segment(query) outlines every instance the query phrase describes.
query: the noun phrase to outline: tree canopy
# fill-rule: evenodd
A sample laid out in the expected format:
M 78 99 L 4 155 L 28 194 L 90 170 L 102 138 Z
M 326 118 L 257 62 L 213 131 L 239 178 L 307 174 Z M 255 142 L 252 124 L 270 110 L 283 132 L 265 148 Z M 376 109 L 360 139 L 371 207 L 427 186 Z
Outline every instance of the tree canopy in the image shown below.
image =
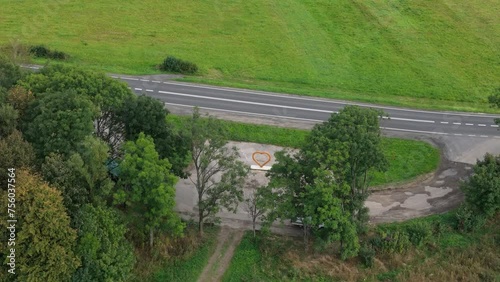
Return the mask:
M 81 262 L 74 252 L 77 235 L 75 230 L 70 227 L 69 218 L 62 203 L 60 192 L 50 187 L 37 176 L 32 175 L 28 170 L 16 170 L 16 204 L 15 208 L 17 219 L 16 231 L 17 235 L 16 246 L 16 273 L 17 281 L 68 281 Z M 7 231 L 5 224 L 9 224 L 4 219 L 2 231 L 4 239 Z M 6 208 L 0 211 L 2 217 L 7 219 Z M 3 205 L 7 208 L 7 198 L 2 196 Z M 6 244 L 2 244 L 1 253 L 5 253 Z
M 235 211 L 239 202 L 243 200 L 243 188 L 247 174 L 249 169 L 239 159 L 239 153 L 235 147 L 231 148 L 227 146 L 226 132 L 222 124 L 216 119 L 210 116 L 206 119 L 202 119 L 197 108 L 195 108 L 191 119 L 188 125 L 190 133 L 190 137 L 192 156 L 196 174 L 190 178 L 196 188 L 198 195 L 198 224 L 200 234 L 203 234 L 203 227 L 204 221 L 208 218 L 216 219 L 216 213 L 220 211 L 223 207 L 230 211 Z
M 174 186 L 177 179 L 170 171 L 171 166 L 167 159 L 160 159 L 153 142 L 152 138 L 141 133 L 135 142 L 129 141 L 124 145 L 125 156 L 119 167 L 119 179 L 118 188 L 114 196 L 116 204 L 124 204 L 126 211 L 127 217 L 134 225 L 145 233 L 149 232 L 150 238 L 150 247 L 152 248 L 154 239 L 153 231 L 164 228 L 174 235 L 180 235 L 184 229 L 184 225 L 177 214 L 173 209 L 175 206 L 175 190 Z
M 176 132 L 173 127 L 167 123 L 166 118 L 169 112 L 159 100 L 146 96 L 142 95 L 141 96 L 128 98 L 125 103 L 123 108 L 120 112 L 120 118 L 124 126 L 125 132 L 125 137 L 127 141 L 136 140 L 141 132 L 152 137 L 155 143 L 155 147 L 160 157 L 168 159 L 172 166 L 171 170 L 176 175 L 182 177 L 186 177 L 184 170 L 188 163 L 189 142 L 186 142 L 186 136 L 180 132 Z
M 134 256 L 131 245 L 125 238 L 126 227 L 119 221 L 118 216 L 114 210 L 100 206 L 94 207 L 93 205 L 87 204 L 81 208 L 76 216 L 76 228 L 78 232 L 77 254 L 81 257 L 82 264 L 73 275 L 72 280 L 76 282 L 87 281 L 126 281 L 130 274 L 134 263 Z
M 97 113 L 95 106 L 84 96 L 79 96 L 75 91 L 68 91 L 64 92 L 48 93 L 42 97 L 37 99 L 31 104 L 27 120 L 24 121 L 24 131 L 26 139 L 32 144 L 36 152 L 38 158 L 41 160 L 52 152 L 61 154 L 67 156 L 76 149 L 76 145 L 87 136 L 93 133 L 93 121 Z

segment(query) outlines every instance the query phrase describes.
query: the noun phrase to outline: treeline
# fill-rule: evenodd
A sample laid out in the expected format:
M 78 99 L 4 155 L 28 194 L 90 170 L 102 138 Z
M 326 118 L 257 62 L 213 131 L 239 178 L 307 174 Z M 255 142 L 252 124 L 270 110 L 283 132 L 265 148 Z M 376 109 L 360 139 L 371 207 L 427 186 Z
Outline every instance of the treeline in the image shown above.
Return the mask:
M 6 260 L 2 262 L 0 280 L 7 281 L 125 281 L 130 277 L 136 258 L 137 250 L 146 250 L 151 254 L 155 237 L 166 234 L 173 237 L 182 236 L 185 225 L 173 210 L 175 203 L 174 185 L 179 177 L 186 177 L 184 170 L 189 161 L 190 151 L 188 137 L 166 122 L 168 112 L 158 100 L 133 94 L 126 85 L 100 73 L 57 65 L 46 66 L 37 73 L 27 72 L 6 60 L 0 60 L 0 180 L 2 199 L 0 217 L 7 219 L 7 196 L 8 168 L 15 168 L 15 211 L 17 217 L 15 251 L 16 255 L 15 276 L 7 272 Z M 0 254 L 4 260 L 10 252 L 7 245 L 8 233 L 6 220 L 2 220 Z

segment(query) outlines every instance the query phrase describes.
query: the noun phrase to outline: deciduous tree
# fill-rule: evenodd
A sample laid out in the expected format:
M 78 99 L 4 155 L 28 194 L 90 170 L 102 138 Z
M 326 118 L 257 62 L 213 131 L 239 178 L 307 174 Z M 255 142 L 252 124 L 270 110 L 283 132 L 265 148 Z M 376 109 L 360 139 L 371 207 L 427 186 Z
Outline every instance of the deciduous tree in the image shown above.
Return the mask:
M 17 126 L 17 122 L 19 115 L 18 111 L 17 111 L 9 104 L 0 104 L 0 138 L 4 138 L 9 135 L 15 130 Z
M 3 172 L 10 168 L 30 168 L 34 165 L 35 156 L 34 151 L 31 145 L 23 139 L 22 133 L 16 130 L 14 130 L 10 135 L 5 138 L 0 139 L 0 171 Z M 7 188 L 7 179 L 8 177 L 6 173 L 0 173 L 0 181 L 1 189 L 4 190 Z
M 213 117 L 202 119 L 197 108 L 195 108 L 189 124 L 192 158 L 195 169 L 195 175 L 190 178 L 196 188 L 198 195 L 198 223 L 200 235 L 203 235 L 203 224 L 207 218 L 216 219 L 216 213 L 220 211 L 223 207 L 230 211 L 235 211 L 239 202 L 242 201 L 242 191 L 245 179 L 249 169 L 239 159 L 239 154 L 236 147 L 228 148 L 225 131 L 221 123 Z
M 473 169 L 474 173 L 471 177 L 462 184 L 461 188 L 464 192 L 466 202 L 470 208 L 472 208 L 473 212 L 478 215 L 480 214 L 489 217 L 493 215 L 500 210 L 500 155 L 494 156 L 490 154 L 486 154 L 483 160 L 478 160 Z
M 16 170 L 16 193 L 15 212 L 17 221 L 16 230 L 15 252 L 16 256 L 16 281 L 68 281 L 81 262 L 74 252 L 76 237 L 76 231 L 70 227 L 69 218 L 62 203 L 60 192 L 50 187 L 37 176 L 25 170 Z M 5 220 L 0 223 L 4 240 L 7 232 L 7 223 Z M 7 218 L 7 208 L 0 210 L 1 218 Z M 5 193 L 2 197 L 2 205 L 7 207 L 7 198 Z M 6 244 L 2 244 L 0 253 L 6 254 Z
M 184 136 L 167 123 L 166 116 L 170 113 L 159 100 L 143 95 L 138 97 L 132 97 L 127 99 L 120 114 L 121 119 L 125 129 L 125 137 L 127 141 L 136 140 L 138 136 L 141 132 L 152 137 L 155 143 L 155 147 L 159 154 L 160 158 L 167 158 L 172 165 L 171 171 L 179 177 L 186 177 L 184 170 L 188 163 L 189 142 L 184 139 L 188 136 Z
M 125 238 L 126 227 L 119 220 L 115 211 L 105 207 L 87 204 L 78 211 L 76 218 L 76 229 L 78 230 L 77 253 L 80 256 L 82 264 L 73 275 L 72 280 L 76 282 L 87 281 L 126 281 L 130 274 L 135 260 L 131 245 Z
M 35 149 L 38 158 L 41 160 L 52 152 L 61 154 L 66 157 L 76 149 L 76 145 L 93 131 L 93 120 L 97 114 L 96 109 L 89 99 L 84 96 L 79 96 L 75 91 L 67 91 L 47 94 L 40 98 L 35 100 L 31 106 L 23 127 L 26 139 L 32 144 Z
M 149 244 L 152 249 L 154 240 L 154 231 L 163 227 L 167 229 L 171 234 L 176 235 L 182 234 L 184 226 L 176 212 L 172 209 L 175 207 L 175 190 L 174 186 L 177 180 L 175 176 L 170 172 L 171 164 L 165 159 L 160 159 L 155 149 L 152 138 L 141 133 L 136 142 L 127 141 L 124 147 L 125 155 L 123 161 L 119 164 L 120 178 L 118 185 L 118 189 L 114 196 L 116 204 L 124 204 L 126 208 L 126 213 L 129 219 L 134 225 L 143 230 L 149 232 Z
M 125 100 L 135 95 L 128 89 L 126 84 L 107 76 L 103 73 L 95 72 L 79 68 L 60 65 L 49 65 L 40 70 L 40 72 L 31 74 L 20 81 L 19 84 L 34 93 L 38 99 L 46 93 L 74 91 L 79 96 L 89 98 L 98 109 L 100 114 L 96 116 L 94 126 L 96 135 L 110 145 L 110 153 L 115 157 L 117 156 L 119 147 L 123 140 L 123 125 L 118 117 L 118 113 L 121 109 Z

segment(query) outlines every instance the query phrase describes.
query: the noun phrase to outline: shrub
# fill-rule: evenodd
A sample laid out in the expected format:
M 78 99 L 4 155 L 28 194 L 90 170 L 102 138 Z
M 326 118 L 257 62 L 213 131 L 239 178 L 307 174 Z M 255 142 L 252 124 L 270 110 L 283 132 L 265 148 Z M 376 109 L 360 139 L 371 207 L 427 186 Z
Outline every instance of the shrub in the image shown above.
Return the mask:
M 408 234 L 404 230 L 396 229 L 391 231 L 385 232 L 387 231 L 379 231 L 382 238 L 382 250 L 388 253 L 401 253 L 407 251 L 411 245 Z
M 358 255 L 362 263 L 365 267 L 372 267 L 373 265 L 375 254 L 375 250 L 370 246 L 366 244 L 362 244 L 364 245 L 361 247 Z
M 178 73 L 189 74 L 195 74 L 198 70 L 198 68 L 196 64 L 176 58 L 172 56 L 168 56 L 159 67 L 160 70 Z
M 467 205 L 462 205 L 457 211 L 455 215 L 456 219 L 455 227 L 458 231 L 465 232 L 470 232 L 478 229 L 484 225 L 486 221 L 485 217 L 482 215 L 474 213 L 472 209 Z
M 61 51 L 53 50 L 51 50 L 43 45 L 35 45 L 30 47 L 30 53 L 36 57 L 41 58 L 45 58 L 59 60 L 65 60 L 69 58 L 69 55 Z
M 408 234 L 410 242 L 415 246 L 420 246 L 432 235 L 432 231 L 430 226 L 428 223 L 422 222 L 416 222 L 411 224 L 406 227 L 406 231 Z

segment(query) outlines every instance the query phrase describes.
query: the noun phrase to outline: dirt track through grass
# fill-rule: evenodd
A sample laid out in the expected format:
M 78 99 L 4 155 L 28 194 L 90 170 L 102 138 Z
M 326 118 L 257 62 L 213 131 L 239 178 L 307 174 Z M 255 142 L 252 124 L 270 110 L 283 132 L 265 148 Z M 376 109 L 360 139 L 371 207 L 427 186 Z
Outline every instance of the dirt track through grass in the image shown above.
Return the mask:
M 210 258 L 202 273 L 198 279 L 198 282 L 213 282 L 220 281 L 232 258 L 236 247 L 238 246 L 243 236 L 243 230 L 236 230 L 225 227 L 221 228 L 221 229 L 217 239 L 217 245 L 215 250 L 213 254 Z

